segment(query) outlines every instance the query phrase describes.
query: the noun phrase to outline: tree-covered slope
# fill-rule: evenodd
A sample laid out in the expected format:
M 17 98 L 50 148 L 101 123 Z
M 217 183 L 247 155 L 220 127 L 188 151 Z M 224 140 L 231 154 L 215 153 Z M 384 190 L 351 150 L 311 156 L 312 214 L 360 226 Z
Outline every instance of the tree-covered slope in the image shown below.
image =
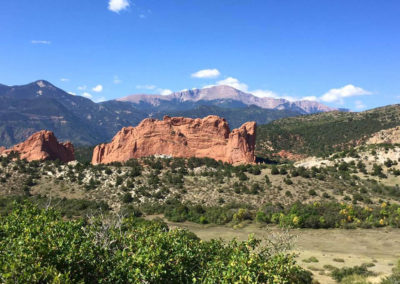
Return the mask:
M 266 125 L 262 125 L 258 127 L 257 140 L 257 150 L 259 155 L 264 156 L 284 150 L 299 154 L 312 155 L 322 155 L 331 153 L 335 151 L 358 145 L 372 134 L 380 130 L 394 127 L 400 124 L 400 105 L 391 105 L 384 107 L 378 108 L 371 110 L 357 113 L 351 112 L 332 112 L 288 118 L 278 120 Z

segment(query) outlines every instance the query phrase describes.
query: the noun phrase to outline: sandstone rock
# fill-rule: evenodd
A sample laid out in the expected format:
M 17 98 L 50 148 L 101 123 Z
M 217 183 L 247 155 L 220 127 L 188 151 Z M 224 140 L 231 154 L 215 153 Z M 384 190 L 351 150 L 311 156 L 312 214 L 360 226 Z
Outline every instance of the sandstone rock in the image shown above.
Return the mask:
M 0 146 L 0 156 L 6 149 L 6 148 L 2 146 Z
M 73 145 L 69 142 L 63 143 L 59 143 L 53 132 L 49 131 L 43 130 L 33 134 L 25 141 L 7 150 L 3 150 L 2 154 L 8 154 L 12 152 L 18 152 L 21 159 L 27 159 L 28 161 L 39 160 L 54 160 L 58 159 L 64 162 L 68 162 L 74 160 L 74 149 Z
M 256 126 L 256 122 L 248 122 L 230 132 L 229 126 L 225 119 L 215 116 L 208 116 L 202 119 L 196 119 L 180 117 L 171 117 L 165 116 L 163 120 L 157 120 L 149 118 L 143 120 L 137 127 L 126 127 L 117 133 L 110 144 L 102 144 L 95 147 L 92 160 L 92 164 L 107 163 L 116 161 L 121 162 L 126 161 L 132 158 L 137 158 L 154 155 L 168 155 L 174 157 L 208 157 L 230 163 L 235 164 L 256 162 L 254 152 L 255 146 Z
M 304 155 L 296 154 L 290 152 L 285 150 L 281 150 L 280 152 L 274 154 L 275 156 L 279 156 L 280 157 L 288 160 L 297 161 L 302 159 L 306 157 Z
M 368 139 L 367 144 L 400 144 L 400 126 L 395 127 L 390 129 L 382 130 L 374 134 Z

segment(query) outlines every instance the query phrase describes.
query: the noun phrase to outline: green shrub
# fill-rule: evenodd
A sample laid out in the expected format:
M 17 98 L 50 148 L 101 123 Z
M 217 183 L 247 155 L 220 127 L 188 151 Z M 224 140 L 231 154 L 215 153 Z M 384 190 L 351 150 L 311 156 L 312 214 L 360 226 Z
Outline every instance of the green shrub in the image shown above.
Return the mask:
M 124 203 L 131 203 L 133 200 L 133 198 L 131 194 L 129 193 L 125 193 L 122 197 L 121 201 Z
M 315 190 L 314 189 L 310 189 L 308 192 L 308 194 L 312 196 L 316 196 L 317 194 Z
M 277 167 L 276 166 L 272 166 L 271 170 L 271 174 L 274 175 L 278 175 L 280 173 Z
M 170 229 L 161 221 L 148 221 L 136 218 L 127 218 L 110 226 L 108 222 L 100 220 L 80 220 L 66 221 L 54 210 L 42 210 L 29 204 L 15 206 L 13 212 L 4 217 L 0 217 L 0 282 L 11 283 L 195 283 L 312 283 L 311 274 L 295 264 L 295 255 L 281 253 L 272 253 L 271 247 L 260 247 L 261 241 L 251 238 L 244 242 L 234 240 L 226 244 L 219 240 L 201 241 L 192 233 L 183 229 Z
M 306 259 L 303 259 L 303 262 L 308 263 L 317 263 L 320 261 L 314 256 L 312 256 Z
M 367 266 L 364 264 L 360 266 L 348 267 L 338 268 L 334 269 L 331 273 L 332 278 L 339 282 L 341 282 L 345 277 L 353 275 L 366 276 L 364 277 L 376 275 L 373 272 L 369 271 Z

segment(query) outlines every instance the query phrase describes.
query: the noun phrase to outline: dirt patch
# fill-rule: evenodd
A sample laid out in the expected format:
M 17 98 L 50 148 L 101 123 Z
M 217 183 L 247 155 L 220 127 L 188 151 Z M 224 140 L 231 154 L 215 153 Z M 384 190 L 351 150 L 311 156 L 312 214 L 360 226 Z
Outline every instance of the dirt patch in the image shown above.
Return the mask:
M 376 272 L 377 276 L 369 278 L 372 283 L 379 283 L 381 278 L 390 274 L 393 266 L 400 257 L 400 229 L 384 228 L 382 229 L 358 229 L 354 230 L 336 229 L 295 229 L 288 231 L 292 234 L 297 236 L 295 244 L 294 251 L 299 254 L 298 260 L 300 265 L 310 270 L 314 273 L 314 277 L 321 283 L 336 283 L 329 275 L 329 271 L 323 266 L 330 265 L 338 267 L 361 265 L 363 263 L 374 263 L 375 266 L 370 268 L 370 270 Z M 280 228 L 276 227 L 260 227 L 254 224 L 251 224 L 240 229 L 235 229 L 225 226 L 201 225 L 188 222 L 182 223 L 178 223 L 166 222 L 172 227 L 181 227 L 186 228 L 205 240 L 220 238 L 227 241 L 237 237 L 238 241 L 247 239 L 249 234 L 253 234 L 258 238 L 268 237 L 271 232 L 279 233 L 284 231 Z M 319 262 L 308 263 L 303 261 L 311 258 L 315 257 Z

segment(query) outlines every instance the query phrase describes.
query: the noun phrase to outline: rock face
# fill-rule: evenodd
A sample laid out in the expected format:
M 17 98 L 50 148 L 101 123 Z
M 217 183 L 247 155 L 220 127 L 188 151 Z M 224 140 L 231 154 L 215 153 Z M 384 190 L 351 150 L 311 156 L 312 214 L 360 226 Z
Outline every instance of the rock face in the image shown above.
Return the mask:
M 390 129 L 382 130 L 372 135 L 367 142 L 367 144 L 400 144 L 400 125 L 396 127 Z
M 302 159 L 306 157 L 304 156 L 299 154 L 295 154 L 288 151 L 282 150 L 277 153 L 273 155 L 278 156 L 282 158 L 294 161 L 297 161 Z
M 103 144 L 96 146 L 93 153 L 92 164 L 107 163 L 118 161 L 119 162 L 127 161 L 132 158 L 137 158 L 154 155 L 168 155 L 174 157 L 207 157 L 233 164 L 247 163 L 251 163 L 255 162 L 254 148 L 255 150 L 256 122 L 248 122 L 230 132 L 229 126 L 225 119 L 215 116 L 208 116 L 202 119 L 196 119 L 180 117 L 171 117 L 165 116 L 163 120 L 157 120 L 149 118 L 145 119 L 136 127 L 126 127 L 117 133 L 113 139 L 109 144 Z
M 0 148 L 0 154 L 8 154 L 12 152 L 18 152 L 21 159 L 27 159 L 28 161 L 39 160 L 54 160 L 58 159 L 64 162 L 72 161 L 75 159 L 74 154 L 74 149 L 73 145 L 69 142 L 63 143 L 59 143 L 53 132 L 44 130 L 36 132 L 25 141 L 9 149 L 1 151 Z

